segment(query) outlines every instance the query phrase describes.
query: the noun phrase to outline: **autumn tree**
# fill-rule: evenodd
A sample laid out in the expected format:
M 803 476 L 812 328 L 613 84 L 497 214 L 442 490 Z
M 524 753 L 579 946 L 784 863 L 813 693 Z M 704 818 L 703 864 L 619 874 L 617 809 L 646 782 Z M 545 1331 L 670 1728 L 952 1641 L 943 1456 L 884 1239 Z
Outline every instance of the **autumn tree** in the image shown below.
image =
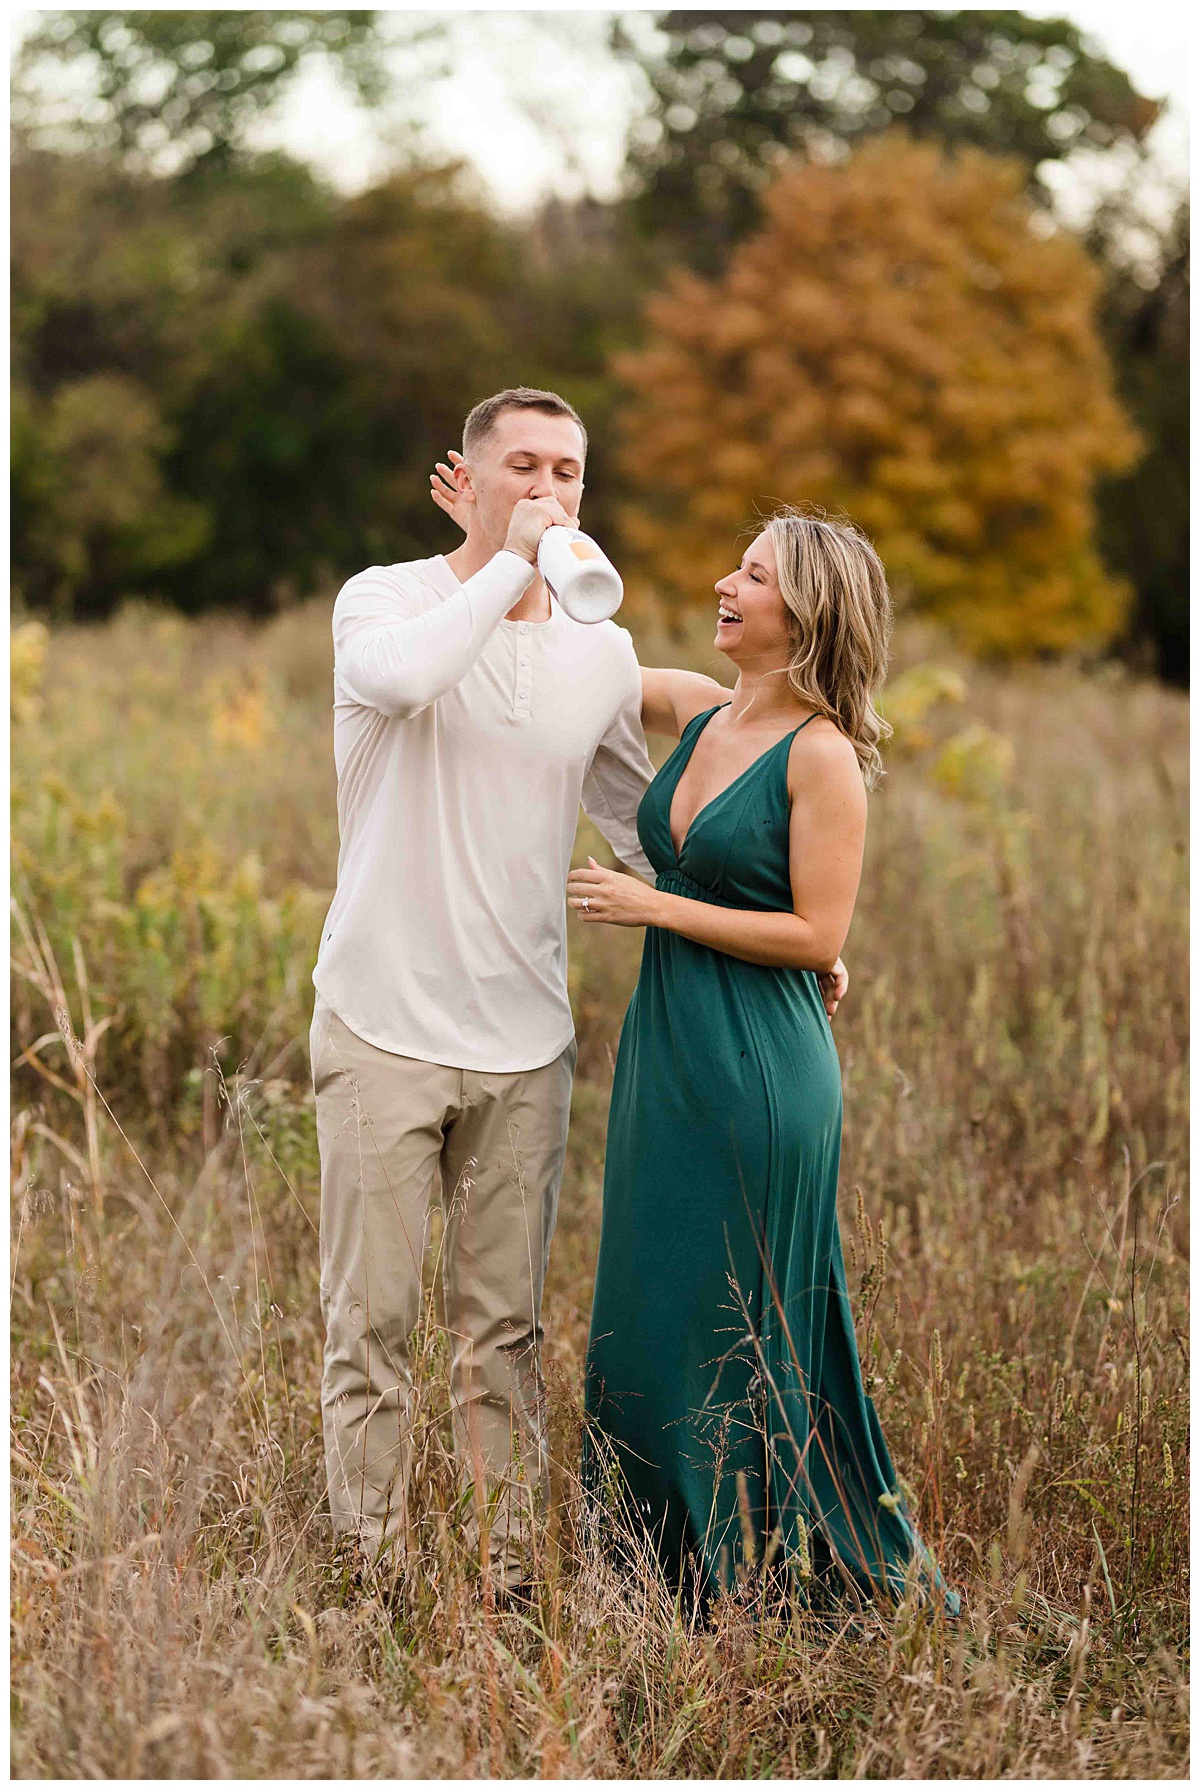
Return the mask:
M 975 651 L 1010 654 L 1105 641 L 1121 626 L 1128 588 L 1105 572 L 1094 545 L 1093 482 L 1131 463 L 1138 442 L 1115 399 L 1094 316 L 1098 275 L 1078 242 L 1047 230 L 1025 195 L 1022 165 L 968 147 L 953 154 L 894 134 L 867 142 L 844 166 L 805 165 L 784 174 L 765 196 L 765 227 L 739 247 L 720 281 L 680 272 L 649 307 L 649 344 L 619 365 L 633 395 L 623 419 L 623 466 L 640 495 L 625 511 L 627 543 L 668 603 L 711 602 L 712 581 L 732 564 L 737 536 L 757 510 L 778 500 L 812 502 L 847 514 L 869 533 L 886 564 L 899 602 L 941 620 Z
M 861 10 L 751 11 L 669 11 L 655 16 L 652 38 L 619 14 L 612 29 L 616 49 L 641 63 L 652 104 L 634 128 L 629 147 L 632 217 L 637 226 L 703 272 L 715 272 L 732 243 L 758 222 L 760 192 L 783 161 L 879 133 L 901 122 L 915 136 L 1021 157 L 1029 177 L 1040 166 L 1083 147 L 1093 150 L 1140 144 L 1161 110 L 1067 18 L 1038 18 L 1015 10 Z

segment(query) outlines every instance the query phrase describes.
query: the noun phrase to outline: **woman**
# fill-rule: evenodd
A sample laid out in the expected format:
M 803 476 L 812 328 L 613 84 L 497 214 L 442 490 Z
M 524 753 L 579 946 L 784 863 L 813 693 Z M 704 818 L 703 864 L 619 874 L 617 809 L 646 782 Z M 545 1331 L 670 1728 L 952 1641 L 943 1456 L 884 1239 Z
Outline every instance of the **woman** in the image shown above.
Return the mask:
M 891 609 L 882 565 L 854 528 L 784 510 L 772 517 L 733 572 L 719 582 L 716 645 L 739 672 L 732 696 L 715 704 L 706 682 L 682 671 L 645 671 L 645 727 L 681 740 L 642 800 L 638 828 L 657 886 L 591 865 L 570 875 L 567 899 L 584 923 L 646 926 L 641 974 L 622 1029 L 608 1126 L 603 1217 L 587 1372 L 593 1447 L 610 1458 L 671 1579 L 690 1583 L 704 1599 L 747 1582 L 755 1563 L 775 1562 L 796 1588 L 900 1593 L 911 1565 L 958 1611 L 908 1518 L 874 1407 L 863 1391 L 836 1213 L 842 1111 L 840 1071 L 818 979 L 832 972 L 850 925 L 862 863 L 868 787 L 879 776 L 882 723 L 871 703 L 885 673 Z

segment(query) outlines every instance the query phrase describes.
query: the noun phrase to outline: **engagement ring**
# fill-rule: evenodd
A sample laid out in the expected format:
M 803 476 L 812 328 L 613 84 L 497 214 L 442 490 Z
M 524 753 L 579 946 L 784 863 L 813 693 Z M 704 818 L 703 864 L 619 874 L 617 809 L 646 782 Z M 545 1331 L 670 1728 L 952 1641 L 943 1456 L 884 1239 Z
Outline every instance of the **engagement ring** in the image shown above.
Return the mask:
M 590 898 L 584 897 L 581 904 L 584 910 L 590 910 Z

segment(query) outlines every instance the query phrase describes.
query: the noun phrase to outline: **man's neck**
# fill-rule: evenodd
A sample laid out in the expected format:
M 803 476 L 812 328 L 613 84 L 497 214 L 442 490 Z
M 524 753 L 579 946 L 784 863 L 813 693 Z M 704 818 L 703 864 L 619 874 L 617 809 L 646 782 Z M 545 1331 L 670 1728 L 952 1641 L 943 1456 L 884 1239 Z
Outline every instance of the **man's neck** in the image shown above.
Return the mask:
M 469 533 L 462 546 L 443 557 L 460 582 L 465 582 L 488 563 L 500 549 L 487 539 L 473 536 Z M 551 605 L 549 594 L 541 575 L 536 574 L 513 609 L 509 611 L 506 619 L 518 621 L 544 622 L 550 619 Z

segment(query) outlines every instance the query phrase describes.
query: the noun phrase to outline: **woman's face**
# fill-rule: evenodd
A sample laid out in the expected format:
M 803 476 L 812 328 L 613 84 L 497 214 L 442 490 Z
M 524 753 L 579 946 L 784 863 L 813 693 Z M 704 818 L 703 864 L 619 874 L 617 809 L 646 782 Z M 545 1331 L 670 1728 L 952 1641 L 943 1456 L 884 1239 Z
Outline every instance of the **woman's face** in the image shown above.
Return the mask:
M 788 612 L 778 588 L 776 562 L 771 536 L 765 530 L 748 547 L 738 568 L 717 583 L 715 589 L 720 600 L 715 645 L 738 666 L 774 667 L 786 663 L 790 655 L 787 622 Z

